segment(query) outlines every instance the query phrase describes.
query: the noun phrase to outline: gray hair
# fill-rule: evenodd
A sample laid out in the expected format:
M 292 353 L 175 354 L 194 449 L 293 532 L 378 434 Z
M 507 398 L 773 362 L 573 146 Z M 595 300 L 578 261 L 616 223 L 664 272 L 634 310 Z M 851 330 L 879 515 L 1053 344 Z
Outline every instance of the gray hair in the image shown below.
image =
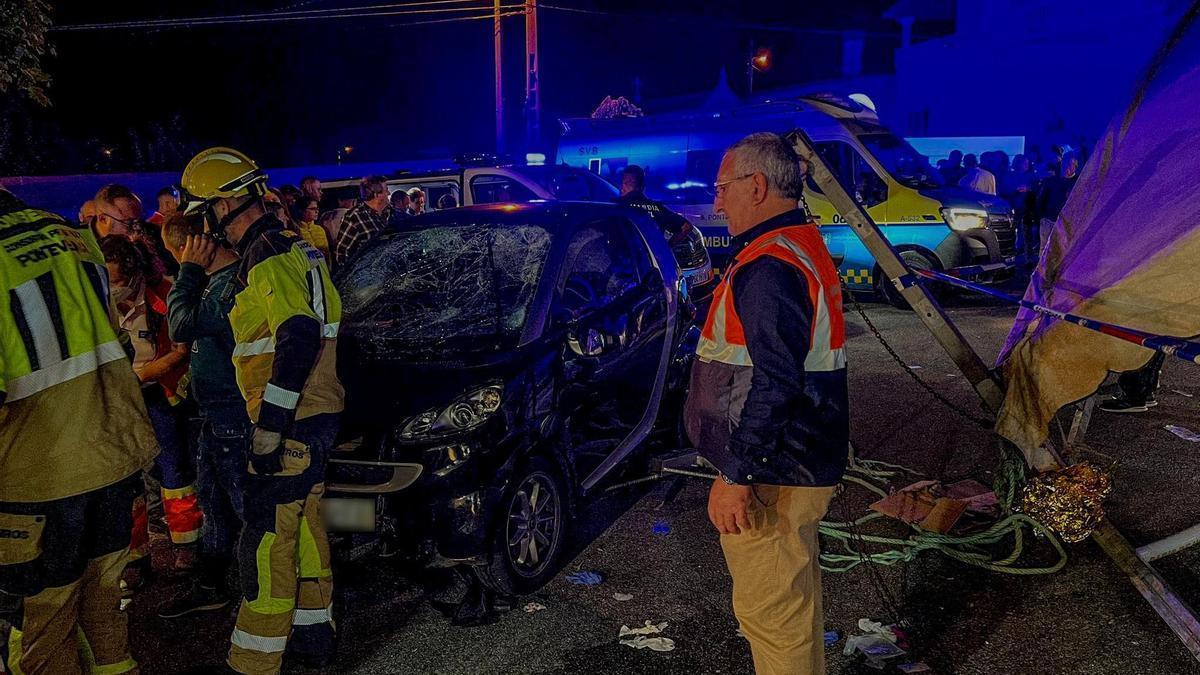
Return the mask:
M 732 145 L 726 152 L 733 157 L 733 167 L 736 177 L 758 173 L 763 174 L 770 189 L 787 198 L 800 200 L 803 190 L 803 175 L 799 165 L 800 160 L 791 147 L 780 135 L 769 132 L 760 132 L 749 135 Z

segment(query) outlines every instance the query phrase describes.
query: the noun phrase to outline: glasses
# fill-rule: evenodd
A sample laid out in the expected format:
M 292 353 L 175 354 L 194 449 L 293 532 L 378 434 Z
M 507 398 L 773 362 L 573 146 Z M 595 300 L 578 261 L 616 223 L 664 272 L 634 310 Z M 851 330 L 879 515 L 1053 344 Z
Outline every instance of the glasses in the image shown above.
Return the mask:
M 714 182 L 712 186 L 718 196 L 723 194 L 729 185 L 735 182 L 749 178 L 755 175 L 754 172 L 745 174 L 723 181 Z

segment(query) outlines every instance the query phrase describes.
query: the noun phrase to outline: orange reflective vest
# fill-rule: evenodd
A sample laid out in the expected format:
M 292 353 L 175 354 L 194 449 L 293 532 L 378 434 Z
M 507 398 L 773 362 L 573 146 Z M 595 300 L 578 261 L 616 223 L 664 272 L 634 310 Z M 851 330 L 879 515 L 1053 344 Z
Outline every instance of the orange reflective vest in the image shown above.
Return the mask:
M 795 266 L 804 274 L 814 314 L 812 323 L 811 346 L 804 365 L 807 372 L 827 372 L 846 368 L 844 321 L 840 289 L 840 279 L 816 225 L 806 224 L 775 229 L 761 236 L 739 253 L 714 292 L 711 308 L 700 338 L 696 354 L 700 359 L 740 366 L 752 366 L 741 321 L 734 306 L 732 279 L 738 268 L 762 256 L 771 256 Z

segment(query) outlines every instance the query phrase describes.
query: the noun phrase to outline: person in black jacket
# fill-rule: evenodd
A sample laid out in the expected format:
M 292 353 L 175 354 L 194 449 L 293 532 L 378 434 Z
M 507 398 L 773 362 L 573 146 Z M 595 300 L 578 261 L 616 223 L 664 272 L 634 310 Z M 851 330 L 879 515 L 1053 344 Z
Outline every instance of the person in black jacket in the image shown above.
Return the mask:
M 160 618 L 173 618 L 195 612 L 216 610 L 227 606 L 232 597 L 225 580 L 234 561 L 235 547 L 242 520 L 242 483 L 252 428 L 235 376 L 232 355 L 235 343 L 228 316 L 236 293 L 237 254 L 202 234 L 205 226 L 200 218 L 177 214 L 166 221 L 163 228 L 165 245 L 179 263 L 179 273 L 168 296 L 167 324 L 172 340 L 192 343 L 190 397 L 197 404 L 202 418 L 197 459 L 197 491 L 205 515 L 200 540 L 198 579 L 184 593 L 158 611 Z
M 746 137 L 727 150 L 718 172 L 714 210 L 727 216 L 735 256 L 715 292 L 697 350 L 685 411 L 686 430 L 703 458 L 721 472 L 710 490 L 708 515 L 721 535 L 721 544 L 733 582 L 733 607 L 742 630 L 750 642 L 757 674 L 816 674 L 824 672 L 823 624 L 817 528 L 848 461 L 849 420 L 844 328 L 838 272 L 811 217 L 799 206 L 803 183 L 798 159 L 788 144 L 776 134 L 762 133 Z
M 670 243 L 674 244 L 686 238 L 692 226 L 684 217 L 671 211 L 663 204 L 645 196 L 645 171 L 638 165 L 628 165 L 621 172 L 620 196 L 617 201 L 618 204 L 634 207 L 646 211 L 660 228 Z

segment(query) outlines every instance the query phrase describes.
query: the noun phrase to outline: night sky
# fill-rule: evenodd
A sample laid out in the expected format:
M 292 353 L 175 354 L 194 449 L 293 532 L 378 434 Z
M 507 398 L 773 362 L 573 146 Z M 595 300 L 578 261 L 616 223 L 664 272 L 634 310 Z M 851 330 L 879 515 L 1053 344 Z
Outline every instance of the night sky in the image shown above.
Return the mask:
M 491 20 L 406 27 L 414 17 L 377 17 L 267 24 L 53 33 L 56 56 L 48 60 L 53 108 L 42 112 L 10 100 L 2 102 L 16 136 L 33 140 L 0 149 L 0 174 L 173 169 L 199 148 L 217 144 L 233 145 L 274 166 L 333 162 L 338 147 L 353 145 L 355 161 L 442 156 L 494 148 Z M 649 101 L 712 88 L 724 66 L 736 90 L 741 87 L 750 44 L 773 48 L 776 67 L 756 78 L 757 89 L 838 75 L 841 54 L 838 29 L 868 30 L 867 71 L 887 70 L 899 27 L 880 17 L 889 0 L 765 3 L 706 0 L 543 0 L 548 4 L 603 13 L 582 13 L 544 8 L 539 13 L 542 60 L 543 126 L 552 135 L 557 117 L 587 115 L 605 95 L 636 96 Z M 380 4 L 363 0 L 197 2 L 167 9 L 161 1 L 131 0 L 123 3 L 56 3 L 55 24 L 64 24 Z M 505 75 L 510 139 L 520 140 L 522 127 L 524 21 L 520 16 L 505 19 Z

